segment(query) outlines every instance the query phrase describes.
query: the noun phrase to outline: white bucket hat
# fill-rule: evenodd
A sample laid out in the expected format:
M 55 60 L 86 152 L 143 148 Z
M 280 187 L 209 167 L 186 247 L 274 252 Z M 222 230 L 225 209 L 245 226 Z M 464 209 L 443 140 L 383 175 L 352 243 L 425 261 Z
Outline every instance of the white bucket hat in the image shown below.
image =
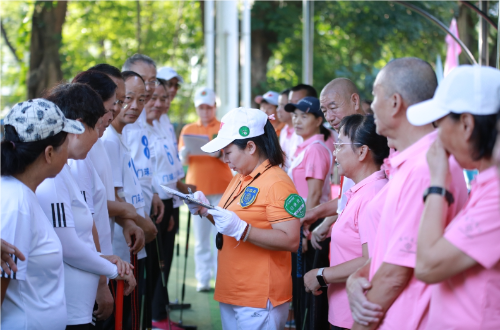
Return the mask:
M 475 115 L 490 115 L 498 113 L 500 109 L 500 71 L 490 67 L 475 65 L 462 65 L 450 72 L 439 85 L 432 99 L 412 105 L 407 110 L 407 118 L 412 125 L 419 126 L 431 123 L 451 113 L 469 113 Z
M 237 139 L 246 139 L 262 135 L 264 134 L 264 128 L 269 117 L 261 110 L 250 108 L 239 107 L 228 112 L 221 120 L 220 128 L 217 137 L 203 146 L 201 149 L 205 152 L 210 153 L 216 152 L 224 148 Z
M 39 98 L 26 101 L 16 104 L 11 110 L 4 121 L 4 125 L 10 125 L 14 127 L 19 137 L 20 141 L 25 142 L 31 142 L 43 140 L 49 137 L 57 134 L 63 131 L 74 134 L 82 134 L 85 130 L 83 124 L 75 120 L 67 119 L 57 105 L 47 100 Z

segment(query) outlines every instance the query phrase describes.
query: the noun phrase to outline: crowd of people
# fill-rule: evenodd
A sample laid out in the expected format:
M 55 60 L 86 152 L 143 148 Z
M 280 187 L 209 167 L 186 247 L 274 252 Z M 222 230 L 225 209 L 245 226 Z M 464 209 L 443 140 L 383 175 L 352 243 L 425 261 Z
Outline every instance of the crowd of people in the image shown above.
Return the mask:
M 167 288 L 182 200 L 161 187 L 177 190 L 202 203 L 185 201 L 194 218 L 196 290 L 210 293 L 212 278 L 215 282 L 214 300 L 218 301 L 223 329 L 391 329 L 500 329 L 500 249 L 495 243 L 500 231 L 500 71 L 490 67 L 458 66 L 438 85 L 432 66 L 418 58 L 393 59 L 378 74 L 373 86 L 373 102 L 363 102 L 353 81 L 336 77 L 318 93 L 311 85 L 299 84 L 281 92 L 269 91 L 255 99 L 260 109 L 238 107 L 216 120 L 217 99 L 213 90 L 204 86 L 195 92 L 194 103 L 199 120 L 183 127 L 178 138 L 168 116 L 169 107 L 184 79 L 171 67 L 158 68 L 147 55 L 135 54 L 119 68 L 100 63 L 76 75 L 71 82 L 56 85 L 39 98 L 17 103 L 4 119 L 5 132 L 1 147 L 1 230 L 2 246 L 1 325 L 7 329 L 113 329 L 116 280 L 125 281 L 123 322 L 126 329 L 154 328 L 175 330 L 183 327 L 169 320 L 169 296 Z M 469 191 L 462 170 L 478 169 Z M 333 194 L 332 185 L 338 175 L 341 192 Z

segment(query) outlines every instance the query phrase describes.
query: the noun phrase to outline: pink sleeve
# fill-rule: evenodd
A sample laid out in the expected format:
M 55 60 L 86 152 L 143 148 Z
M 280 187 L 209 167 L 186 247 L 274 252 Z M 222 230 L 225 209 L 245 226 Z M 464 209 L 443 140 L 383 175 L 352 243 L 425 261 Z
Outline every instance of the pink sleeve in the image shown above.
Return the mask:
M 398 200 L 391 200 L 387 199 L 385 203 L 396 203 L 396 211 L 391 222 L 394 224 L 392 231 L 388 236 L 390 239 L 387 245 L 387 249 L 383 260 L 384 262 L 411 268 L 415 268 L 418 231 L 420 221 L 424 206 L 422 195 L 425 190 L 429 185 L 429 176 L 413 172 L 407 178 L 403 185 L 401 190 L 398 195 Z
M 498 203 L 498 193 L 494 194 L 495 187 L 491 192 L 485 191 L 479 198 L 477 204 L 473 205 L 468 205 L 453 221 L 449 226 L 444 236 L 447 240 L 463 252 L 472 258 L 484 267 L 489 269 L 496 265 L 500 259 L 500 244 L 498 244 L 500 236 L 500 207 Z
M 314 144 L 309 147 L 306 151 L 304 157 L 305 167 L 305 179 L 310 178 L 322 180 L 325 180 L 329 171 L 330 167 L 330 157 L 327 149 L 319 144 Z

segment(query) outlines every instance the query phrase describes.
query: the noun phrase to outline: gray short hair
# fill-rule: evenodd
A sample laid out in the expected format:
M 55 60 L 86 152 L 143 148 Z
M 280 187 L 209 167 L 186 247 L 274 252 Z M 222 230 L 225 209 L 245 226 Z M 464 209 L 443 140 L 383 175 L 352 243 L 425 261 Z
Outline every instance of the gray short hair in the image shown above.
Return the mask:
M 384 79 L 384 85 L 388 94 L 392 94 L 399 93 L 408 105 L 412 105 L 432 98 L 437 87 L 437 77 L 431 65 L 427 62 L 421 59 L 412 57 L 406 57 L 392 60 L 382 69 L 386 75 Z
M 122 67 L 122 71 L 131 71 L 131 66 L 138 62 L 143 62 L 153 66 L 154 66 L 156 70 L 156 64 L 154 60 L 148 56 L 142 54 L 136 53 L 130 57 L 126 60 Z

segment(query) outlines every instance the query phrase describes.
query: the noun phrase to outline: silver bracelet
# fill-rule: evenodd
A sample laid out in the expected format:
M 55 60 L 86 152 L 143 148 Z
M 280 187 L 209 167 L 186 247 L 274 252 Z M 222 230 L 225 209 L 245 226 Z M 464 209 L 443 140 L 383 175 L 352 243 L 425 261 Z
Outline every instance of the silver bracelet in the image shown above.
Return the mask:
M 249 226 L 249 227 L 245 236 L 243 240 L 245 242 L 246 242 L 249 236 L 250 231 L 252 227 L 250 223 Z

